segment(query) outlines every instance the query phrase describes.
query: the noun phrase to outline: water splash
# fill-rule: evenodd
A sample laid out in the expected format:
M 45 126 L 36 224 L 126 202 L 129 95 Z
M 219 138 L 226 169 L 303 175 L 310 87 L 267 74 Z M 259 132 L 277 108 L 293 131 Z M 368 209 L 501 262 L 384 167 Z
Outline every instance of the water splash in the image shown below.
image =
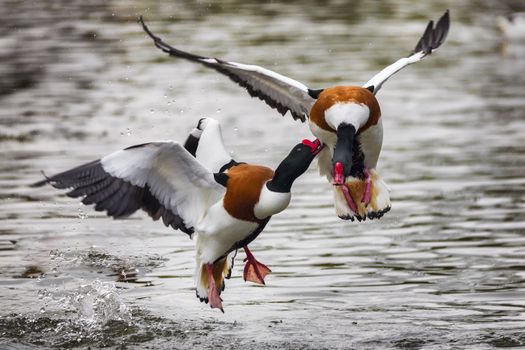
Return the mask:
M 99 329 L 111 320 L 131 322 L 131 312 L 129 308 L 123 301 L 114 283 L 107 282 L 103 282 L 99 280 L 95 280 L 90 283 L 82 285 L 71 289 L 62 289 L 56 288 L 39 290 L 38 295 L 44 305 L 42 306 L 41 313 L 66 313 L 75 320 L 84 324 L 90 329 Z

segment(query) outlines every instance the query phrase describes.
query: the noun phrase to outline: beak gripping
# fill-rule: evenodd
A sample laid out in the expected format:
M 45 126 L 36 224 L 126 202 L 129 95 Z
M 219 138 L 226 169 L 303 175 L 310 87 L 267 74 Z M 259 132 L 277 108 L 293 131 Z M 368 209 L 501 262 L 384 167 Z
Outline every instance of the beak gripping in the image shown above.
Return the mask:
M 318 154 L 323 147 L 323 146 L 318 138 L 313 141 L 311 141 L 307 139 L 303 139 L 305 140 L 302 140 L 302 144 L 306 145 L 306 146 L 310 147 L 312 153 L 317 154 Z

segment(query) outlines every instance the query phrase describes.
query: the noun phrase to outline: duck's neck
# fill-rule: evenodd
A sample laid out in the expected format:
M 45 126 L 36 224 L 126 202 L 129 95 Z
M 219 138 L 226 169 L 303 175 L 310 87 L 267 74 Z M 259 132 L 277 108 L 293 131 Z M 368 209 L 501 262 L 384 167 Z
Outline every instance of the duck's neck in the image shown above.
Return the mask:
M 267 182 L 265 186 L 262 187 L 258 202 L 257 203 L 254 208 L 254 213 L 256 217 L 262 220 L 280 212 L 284 210 L 289 204 L 291 197 L 291 191 L 283 192 L 278 192 L 270 189 L 271 187 L 270 182 Z
M 298 176 L 286 161 L 283 161 L 277 168 L 272 179 L 265 184 L 261 190 L 259 201 L 254 209 L 254 213 L 259 219 L 263 219 L 283 211 L 289 204 L 291 197 L 291 187 L 293 183 Z
M 295 180 L 304 173 L 316 155 L 310 152 L 306 154 L 304 153 L 305 149 L 300 150 L 297 147 L 302 145 L 295 146 L 285 159 L 283 159 L 275 171 L 271 180 L 266 183 L 266 186 L 270 191 L 278 193 L 289 193 Z
M 296 180 L 297 176 L 292 176 L 295 175 L 287 171 L 284 171 L 284 169 L 279 169 L 282 167 L 278 167 L 275 171 L 274 176 L 271 180 L 266 183 L 266 186 L 270 191 L 278 193 L 288 193 L 291 191 L 291 187 L 294 181 Z

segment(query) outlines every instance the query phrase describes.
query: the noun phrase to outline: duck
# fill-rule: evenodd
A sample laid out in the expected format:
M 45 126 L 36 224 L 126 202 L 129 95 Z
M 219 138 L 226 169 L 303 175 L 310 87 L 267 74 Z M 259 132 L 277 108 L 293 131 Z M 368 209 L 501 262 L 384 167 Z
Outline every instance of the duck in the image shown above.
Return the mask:
M 37 187 L 49 184 L 58 189 L 72 189 L 66 194 L 72 198 L 82 197 L 82 204 L 93 205 L 96 211 L 104 211 L 113 218 L 124 218 L 142 209 L 154 220 L 162 219 L 164 225 L 188 234 L 195 242 L 196 258 L 195 281 L 197 297 L 211 307 L 224 311 L 220 295 L 225 287 L 225 278 L 230 278 L 237 249 L 244 248 L 246 255 L 243 280 L 265 285 L 264 279 L 271 270 L 265 265 L 256 260 L 248 246 L 264 229 L 271 217 L 287 208 L 291 199 L 291 188 L 295 180 L 305 172 L 313 160 L 324 147 L 318 140 L 304 140 L 296 145 L 274 170 L 265 166 L 237 162 L 231 158 L 224 145 L 219 122 L 212 118 L 202 118 L 190 133 L 183 145 L 175 141 L 151 142 L 132 146 L 112 153 L 101 158 L 49 177 L 44 174 L 44 179 L 31 185 Z
M 183 51 L 168 44 L 152 32 L 145 23 L 143 18 L 139 16 L 139 22 L 156 47 L 171 56 L 197 63 L 223 74 L 242 87 L 253 97 L 257 97 L 282 115 L 289 113 L 293 119 L 303 122 L 307 121 L 312 134 L 326 146 L 317 158 L 320 175 L 325 176 L 333 186 L 335 212 L 341 219 L 357 221 L 380 218 L 391 209 L 390 190 L 376 170 L 383 139 L 383 130 L 380 105 L 376 97 L 384 82 L 397 72 L 409 65 L 420 61 L 436 50 L 446 39 L 451 24 L 448 9 L 436 23 L 429 21 L 425 31 L 408 57 L 401 58 L 383 69 L 361 86 L 336 86 L 320 89 L 311 89 L 302 83 L 273 71 L 259 66 L 228 61 L 217 58 L 203 56 Z

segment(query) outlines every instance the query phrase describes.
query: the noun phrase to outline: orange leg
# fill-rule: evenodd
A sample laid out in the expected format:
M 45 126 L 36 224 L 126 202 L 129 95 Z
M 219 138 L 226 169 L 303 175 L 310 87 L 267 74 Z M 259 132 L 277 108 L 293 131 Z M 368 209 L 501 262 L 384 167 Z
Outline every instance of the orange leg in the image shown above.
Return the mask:
M 246 258 L 244 260 L 245 264 L 243 276 L 245 281 L 249 281 L 254 283 L 259 284 L 265 285 L 264 277 L 272 272 L 267 266 L 257 261 L 251 252 L 248 248 L 248 246 L 243 246 L 246 254 Z
M 365 206 L 365 207 L 370 203 L 371 199 L 371 191 L 372 183 L 370 174 L 368 169 L 365 167 L 364 171 L 365 179 L 365 190 L 362 197 L 361 201 Z
M 339 186 L 349 207 L 354 213 L 358 212 L 357 206 L 350 194 L 348 189 L 344 182 L 345 177 L 344 176 L 342 163 L 338 162 L 335 164 L 334 171 L 334 180 L 333 185 L 335 186 Z
M 219 295 L 218 290 L 216 286 L 213 274 L 213 265 L 212 263 L 209 263 L 205 264 L 208 275 L 208 294 L 209 304 L 211 308 L 216 308 L 220 309 L 224 314 L 223 306 L 222 305 L 222 301 Z

